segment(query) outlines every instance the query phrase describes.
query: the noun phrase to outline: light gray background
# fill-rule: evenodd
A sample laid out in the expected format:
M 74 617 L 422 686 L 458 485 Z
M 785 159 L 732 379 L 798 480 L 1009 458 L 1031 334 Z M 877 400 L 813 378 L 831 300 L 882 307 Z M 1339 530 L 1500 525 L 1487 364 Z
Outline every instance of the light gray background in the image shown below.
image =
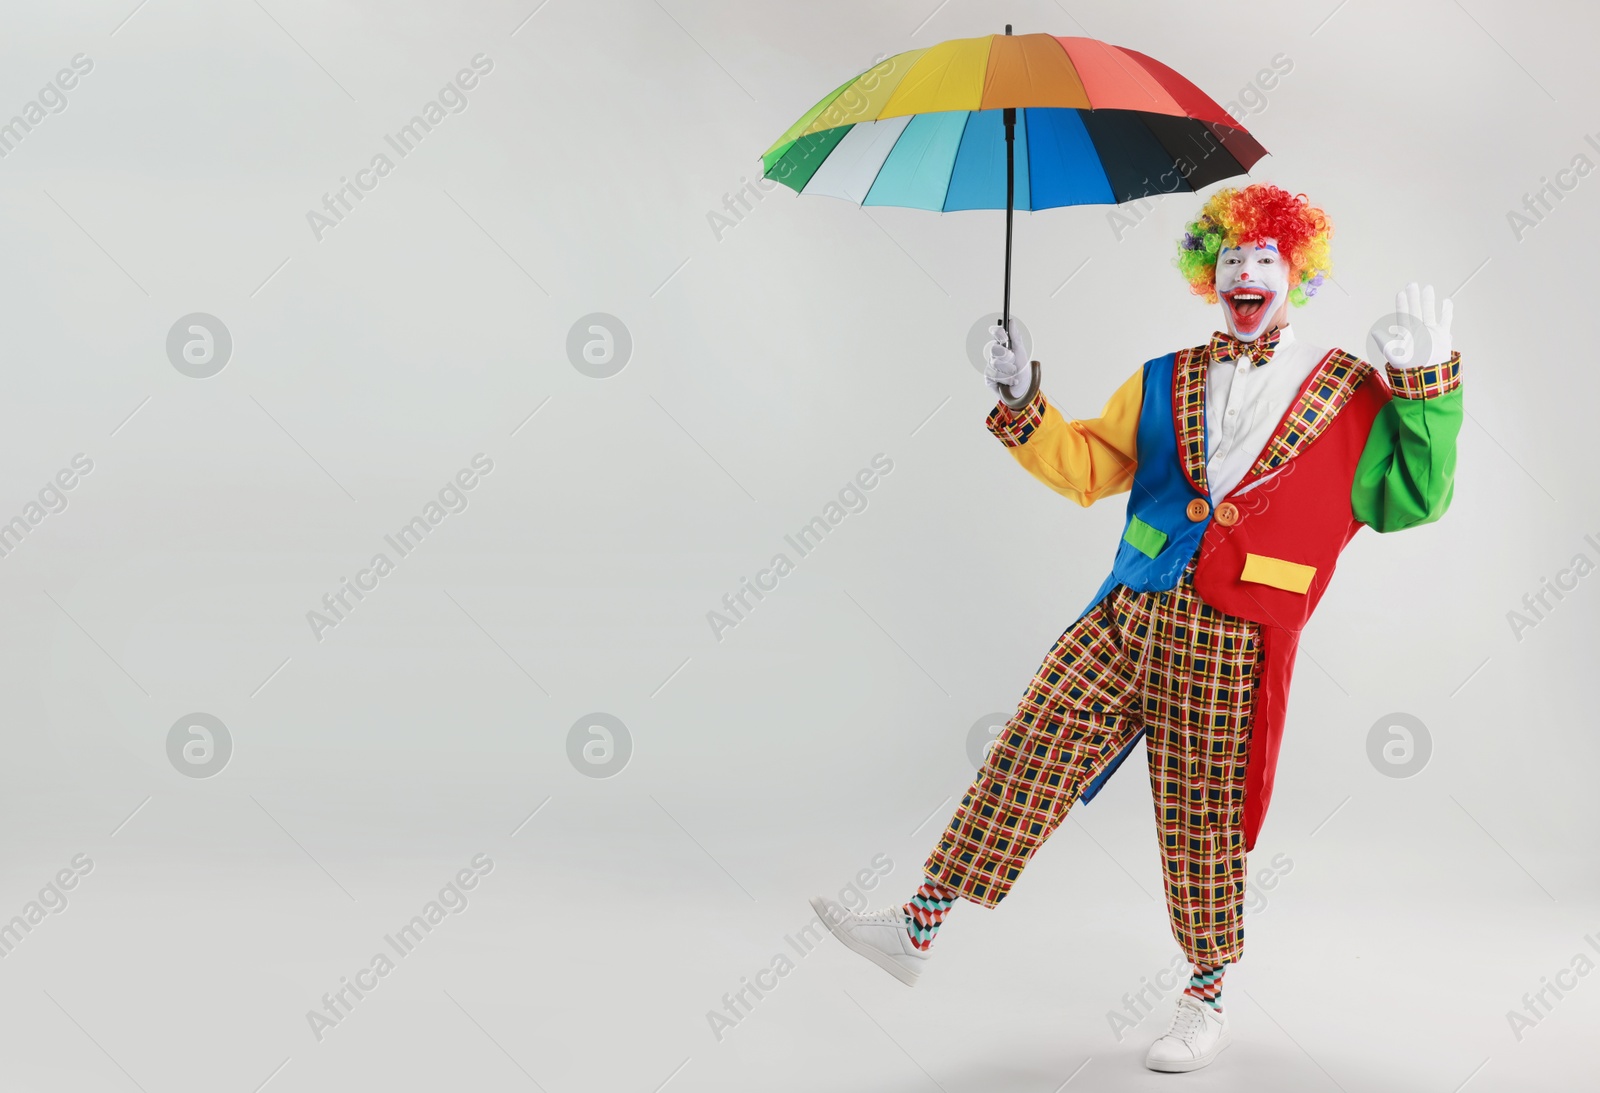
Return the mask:
M 1589 577 L 1518 641 L 1506 615 L 1580 551 L 1600 562 L 1589 335 L 1600 179 L 1586 178 L 1519 241 L 1506 214 L 1581 153 L 1597 164 L 1593 8 L 1577 3 L 1066 3 L 370 2 L 124 0 L 7 6 L 0 41 L 0 120 L 82 52 L 94 70 L 1 161 L 5 355 L 0 417 L 0 520 L 16 515 L 77 452 L 95 468 L 0 565 L 7 754 L 0 793 L 0 920 L 18 913 L 78 853 L 94 870 L 0 961 L 0 1083 L 6 1090 L 900 1090 L 1220 1089 L 1511 1090 L 1568 1088 L 1591 1069 L 1600 975 L 1588 976 L 1519 1042 L 1505 1016 L 1600 935 L 1592 686 L 1600 578 Z M 1243 118 L 1272 152 L 1253 176 L 1307 192 L 1335 218 L 1335 283 L 1294 318 L 1303 338 L 1355 349 L 1407 279 L 1454 292 L 1468 403 L 1454 508 L 1437 526 L 1354 542 L 1305 640 L 1273 807 L 1251 873 L 1283 854 L 1293 870 L 1254 896 L 1247 958 L 1227 979 L 1237 1044 L 1206 1074 L 1162 1080 L 1139 1064 L 1170 1003 L 1119 1043 L 1105 1015 L 1171 960 L 1145 781 L 1133 766 L 1062 828 L 1000 910 L 958 907 L 914 993 L 828 942 L 719 1041 L 705 1018 L 807 923 L 806 895 L 837 892 L 880 853 L 894 864 L 869 901 L 899 903 L 967 778 L 969 726 L 1014 704 L 1042 653 L 1103 577 L 1122 516 L 1120 499 L 1084 512 L 1029 480 L 981 427 L 989 396 L 963 354 L 968 326 L 999 306 L 1000 214 L 939 215 L 769 194 L 720 238 L 708 215 L 757 171 L 758 153 L 823 93 L 884 54 L 1002 28 L 1090 35 L 1152 53 L 1229 103 L 1282 53 L 1294 66 Z M 1015 290 L 1057 403 L 1087 415 L 1144 359 L 1203 339 L 1218 323 L 1168 264 L 1197 198 L 1150 201 L 1120 234 L 1100 207 L 1019 216 Z M 319 243 L 305 216 L 479 52 L 495 67 L 452 115 Z M 447 920 L 318 1043 L 305 1016 L 478 853 L 495 867 Z M 894 469 L 828 540 L 720 642 L 705 617 L 880 452 Z M 320 643 L 305 616 L 479 452 L 495 470 Z M 235 345 L 220 375 L 188 379 L 166 359 L 167 329 L 192 311 L 221 318 Z M 568 363 L 568 329 L 594 311 L 620 317 L 634 344 L 622 373 L 597 381 Z M 168 728 L 197 710 L 226 724 L 235 750 L 221 774 L 186 778 L 167 758 Z M 614 778 L 587 778 L 566 756 L 569 727 L 597 710 L 626 724 L 635 750 Z M 1421 774 L 1394 780 L 1367 759 L 1368 730 L 1396 711 L 1422 719 L 1434 748 Z

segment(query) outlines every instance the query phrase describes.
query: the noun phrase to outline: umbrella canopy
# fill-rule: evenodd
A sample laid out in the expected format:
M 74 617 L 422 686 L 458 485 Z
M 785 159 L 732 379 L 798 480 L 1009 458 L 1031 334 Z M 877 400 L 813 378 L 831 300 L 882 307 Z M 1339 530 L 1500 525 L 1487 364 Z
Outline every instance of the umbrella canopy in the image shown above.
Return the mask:
M 1086 38 L 1025 34 L 958 39 L 895 55 L 835 89 L 798 120 L 763 156 L 763 175 L 802 193 L 838 197 L 863 205 L 888 205 L 942 211 L 1013 208 L 1031 210 L 1082 204 L 1119 203 L 1161 193 L 1192 191 L 1249 170 L 1267 151 L 1212 99 L 1169 67 L 1137 51 Z M 1015 109 L 1015 174 L 1013 203 L 1007 201 L 1007 147 L 1003 113 Z

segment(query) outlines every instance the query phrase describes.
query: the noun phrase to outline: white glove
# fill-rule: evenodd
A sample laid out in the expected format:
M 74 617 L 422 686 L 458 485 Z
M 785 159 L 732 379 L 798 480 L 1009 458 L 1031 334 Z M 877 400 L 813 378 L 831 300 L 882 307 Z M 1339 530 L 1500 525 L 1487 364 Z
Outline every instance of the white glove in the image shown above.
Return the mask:
M 985 380 L 987 385 L 996 395 L 1016 399 L 1025 394 L 1031 382 L 1031 355 L 1026 335 L 1019 331 L 1015 336 L 1015 346 L 1002 325 L 994 325 L 990 327 L 991 340 L 984 345 L 984 354 L 986 361 Z
M 1381 345 L 1383 356 L 1394 368 L 1412 368 L 1441 365 L 1450 359 L 1452 352 L 1450 328 L 1453 308 L 1451 299 L 1443 300 L 1436 314 L 1434 289 L 1432 285 L 1420 287 L 1413 281 L 1397 294 L 1395 302 L 1396 314 L 1415 321 L 1404 326 L 1391 326 L 1389 333 L 1396 336 Z M 1414 345 L 1413 332 L 1418 325 L 1425 333 L 1428 344 L 1424 347 Z M 1421 359 L 1422 348 L 1426 349 L 1426 360 Z

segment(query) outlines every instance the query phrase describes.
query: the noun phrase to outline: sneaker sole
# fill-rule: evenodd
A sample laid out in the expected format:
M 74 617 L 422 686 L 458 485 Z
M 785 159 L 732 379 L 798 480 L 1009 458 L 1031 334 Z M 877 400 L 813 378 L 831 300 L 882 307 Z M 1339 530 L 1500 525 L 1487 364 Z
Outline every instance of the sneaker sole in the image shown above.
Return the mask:
M 847 934 L 837 931 L 826 908 L 820 897 L 813 897 L 808 902 L 830 934 L 852 951 L 866 958 L 908 986 L 915 986 L 920 974 L 915 970 L 904 968 L 887 955 L 869 946 L 863 945 Z
M 1159 1063 L 1152 1063 L 1147 1058 L 1146 1063 L 1147 1068 L 1156 1072 L 1169 1073 L 1185 1073 L 1204 1068 L 1214 1062 L 1231 1043 L 1231 1035 L 1220 1043 L 1214 1053 L 1207 1058 L 1185 1062 Z

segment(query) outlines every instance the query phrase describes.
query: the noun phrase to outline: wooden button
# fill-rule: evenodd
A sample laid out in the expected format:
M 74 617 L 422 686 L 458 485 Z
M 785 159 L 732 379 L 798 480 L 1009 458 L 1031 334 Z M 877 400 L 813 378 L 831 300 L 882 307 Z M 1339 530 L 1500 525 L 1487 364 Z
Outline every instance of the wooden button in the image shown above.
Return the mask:
M 1186 510 L 1186 514 L 1191 521 L 1196 522 L 1204 520 L 1210 512 L 1210 505 L 1203 498 L 1194 498 L 1189 503 Z
M 1225 501 L 1216 507 L 1215 514 L 1215 520 L 1221 525 L 1230 527 L 1238 523 L 1241 513 L 1233 503 Z

